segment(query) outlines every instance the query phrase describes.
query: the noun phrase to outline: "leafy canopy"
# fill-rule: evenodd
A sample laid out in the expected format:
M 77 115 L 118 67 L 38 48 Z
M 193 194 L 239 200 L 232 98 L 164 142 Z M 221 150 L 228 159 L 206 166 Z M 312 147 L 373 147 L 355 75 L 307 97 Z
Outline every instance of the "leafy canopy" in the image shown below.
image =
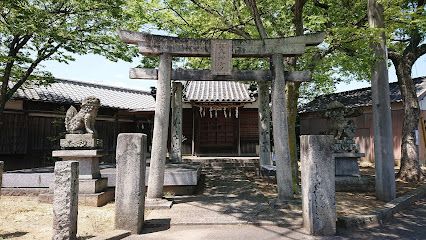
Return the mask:
M 0 71 L 2 94 L 0 99 L 10 98 L 17 89 L 28 80 L 37 83 L 44 83 L 52 80 L 51 75 L 42 69 L 41 62 L 48 60 L 52 60 L 66 63 L 74 60 L 73 54 L 79 55 L 91 53 L 104 55 L 109 59 L 114 61 L 120 59 L 130 61 L 132 56 L 136 54 L 134 49 L 130 49 L 117 38 L 116 31 L 122 22 L 129 20 L 129 16 L 124 13 L 124 0 L 1 0 L 0 5 Z M 12 89 L 8 88 L 12 79 L 15 85 Z
M 315 83 L 305 87 L 307 91 L 302 94 L 311 96 L 334 90 L 334 83 L 339 81 L 360 80 L 369 79 L 371 55 L 369 44 L 365 39 L 364 31 L 368 25 L 367 20 L 366 1 L 357 1 L 325 0 L 321 2 L 322 6 L 318 6 L 317 1 L 306 1 L 303 10 L 303 33 L 309 33 L 323 31 L 327 32 L 325 44 L 318 48 L 310 48 L 302 57 L 298 58 L 295 70 L 313 70 Z M 246 4 L 247 0 L 220 1 L 212 0 L 153 0 L 151 1 L 130 1 L 128 10 L 137 23 L 184 37 L 201 38 L 260 38 L 255 22 L 250 10 Z M 275 1 L 271 0 L 256 1 L 263 23 L 269 37 L 285 37 L 295 35 L 295 22 L 294 0 Z M 270 67 L 268 59 L 236 59 L 233 66 L 240 69 L 262 69 Z M 186 61 L 186 67 L 193 68 L 205 68 L 209 66 L 209 59 L 191 58 Z

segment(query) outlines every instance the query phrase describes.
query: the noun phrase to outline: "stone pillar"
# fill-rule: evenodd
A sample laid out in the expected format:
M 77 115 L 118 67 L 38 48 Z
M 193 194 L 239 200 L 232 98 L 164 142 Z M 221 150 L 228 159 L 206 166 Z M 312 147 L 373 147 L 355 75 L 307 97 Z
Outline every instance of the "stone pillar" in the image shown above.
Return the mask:
M 285 93 L 285 84 L 283 60 L 283 56 L 280 54 L 274 54 L 272 57 L 272 72 L 273 76 L 272 87 L 272 114 L 274 147 L 276 167 L 276 172 L 278 195 L 278 199 L 282 201 L 291 199 L 293 198 L 292 181 L 292 176 L 290 156 L 288 140 L 288 132 L 287 115 Z
M 259 120 L 259 153 L 260 165 L 272 165 L 271 155 L 270 136 L 270 127 L 271 113 L 269 104 L 270 100 L 269 91 L 269 84 L 266 82 L 258 82 L 258 94 L 259 92 L 258 98 L 259 106 L 258 110 Z
M 2 180 L 2 179 L 4 168 L 4 162 L 2 161 L 0 161 L 0 197 L 1 195 Z
M 390 201 L 396 197 L 394 164 L 393 147 L 392 121 L 391 116 L 390 95 L 386 52 L 385 33 L 382 32 L 378 43 L 373 45 L 376 61 L 372 71 L 372 78 L 371 82 L 372 86 L 373 112 L 374 141 L 375 163 L 375 186 L 377 199 L 384 201 Z M 368 13 L 369 23 L 371 28 L 384 28 L 383 13 L 383 7 L 374 0 L 368 0 Z
M 133 234 L 137 234 L 141 233 L 144 221 L 145 199 L 145 182 L 146 160 L 145 152 L 147 141 L 146 135 L 138 133 L 122 133 L 118 135 L 116 153 L 116 169 L 117 175 L 116 179 L 115 202 L 115 228 L 131 231 Z
M 158 75 L 156 100 L 154 124 L 152 149 L 151 153 L 150 168 L 148 183 L 147 198 L 156 199 L 163 197 L 163 190 L 165 166 L 167 150 L 168 127 L 169 123 L 170 101 L 172 58 L 170 54 L 165 53 L 160 55 L 160 61 Z
M 312 235 L 334 235 L 336 232 L 336 214 L 335 191 L 335 166 L 332 148 L 334 141 L 333 135 L 305 135 L 300 137 L 301 151 L 302 198 L 303 224 L 305 229 Z
M 69 239 L 76 239 L 77 229 L 78 203 L 78 192 L 79 184 L 78 177 L 79 173 L 78 162 L 74 161 L 59 161 L 55 163 L 54 176 L 53 214 L 53 235 L 52 239 L 56 240 Z
M 182 95 L 183 87 L 181 82 L 173 82 L 173 86 L 172 113 L 171 136 L 171 161 L 176 162 L 182 162 L 182 110 L 183 112 L 182 105 Z

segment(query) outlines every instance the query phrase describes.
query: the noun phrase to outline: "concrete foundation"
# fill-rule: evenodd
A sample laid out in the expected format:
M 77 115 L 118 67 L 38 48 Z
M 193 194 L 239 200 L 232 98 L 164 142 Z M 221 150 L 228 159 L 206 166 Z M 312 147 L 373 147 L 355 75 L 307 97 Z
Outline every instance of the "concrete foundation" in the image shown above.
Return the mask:
M 4 194 L 11 195 L 24 195 L 35 196 L 42 194 L 46 195 L 46 192 L 53 182 L 53 167 L 45 167 L 47 168 L 27 169 L 6 172 L 4 175 L 3 185 Z M 197 164 L 168 164 L 165 166 L 164 191 L 165 192 L 175 195 L 189 195 L 194 194 L 200 181 L 201 165 Z M 100 194 L 96 194 L 81 196 L 80 199 L 87 198 L 90 196 L 98 196 L 97 198 L 86 202 L 99 203 L 103 202 L 104 197 L 114 196 L 114 191 L 110 195 L 111 188 L 114 188 L 116 184 L 116 168 L 112 165 L 100 165 L 102 178 L 107 178 L 107 187 L 109 188 L 104 195 Z M 146 168 L 145 184 L 147 187 L 148 183 L 149 167 Z M 42 198 L 41 201 L 46 202 Z M 49 199 L 48 196 L 44 197 Z

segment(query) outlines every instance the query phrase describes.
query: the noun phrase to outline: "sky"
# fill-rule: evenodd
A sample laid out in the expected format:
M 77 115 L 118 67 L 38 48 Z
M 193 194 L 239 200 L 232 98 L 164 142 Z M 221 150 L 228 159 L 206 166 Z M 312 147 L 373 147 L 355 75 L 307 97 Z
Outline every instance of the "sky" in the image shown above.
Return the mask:
M 138 65 L 138 62 L 136 58 L 132 63 L 122 61 L 114 62 L 110 61 L 103 56 L 88 54 L 90 55 L 75 56 L 76 60 L 68 64 L 51 61 L 44 62 L 45 70 L 49 71 L 57 78 L 73 80 L 85 82 L 90 82 L 105 85 L 149 91 L 151 86 L 155 86 L 156 82 L 151 80 L 129 79 L 128 77 L 129 69 Z M 336 86 L 336 92 L 346 91 L 366 87 L 370 87 L 370 83 L 366 81 L 361 82 L 341 83 Z M 426 76 L 426 55 L 416 61 L 412 71 L 412 77 Z M 389 70 L 389 81 L 393 82 L 397 81 L 395 70 L 392 66 Z

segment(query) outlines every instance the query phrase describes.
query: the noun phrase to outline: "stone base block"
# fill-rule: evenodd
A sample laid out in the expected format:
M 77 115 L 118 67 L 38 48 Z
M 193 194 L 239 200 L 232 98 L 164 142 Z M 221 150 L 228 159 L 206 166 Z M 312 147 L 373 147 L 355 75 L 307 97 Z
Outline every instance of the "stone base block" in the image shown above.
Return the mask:
M 96 207 L 100 207 L 105 205 L 109 202 L 113 200 L 114 200 L 115 194 L 114 190 L 113 189 L 109 189 L 103 192 L 91 194 L 80 194 L 78 195 L 79 205 Z M 47 193 L 43 194 L 40 194 L 38 198 L 39 198 L 39 202 L 44 203 L 52 203 L 53 201 L 53 194 L 51 193 Z
M 79 179 L 95 179 L 100 178 L 99 160 L 103 155 L 102 151 L 94 149 L 92 150 L 60 150 L 52 151 L 52 157 L 60 157 L 64 161 L 79 161 Z
M 108 179 L 106 178 L 100 178 L 98 179 L 80 179 L 79 182 L 79 193 L 90 194 L 96 193 L 100 193 L 101 192 L 107 188 Z
M 335 175 L 338 176 L 359 176 L 360 174 L 359 168 L 358 161 L 359 158 L 355 157 L 356 158 L 350 157 L 336 157 L 335 160 Z
M 336 181 L 335 186 L 337 192 L 374 192 L 375 190 L 375 181 L 373 176 L 357 176 L 359 177 L 353 176 L 336 176 L 335 181 Z
M 48 193 L 50 189 L 46 188 L 2 188 L 2 192 L 1 194 L 5 196 L 23 196 L 36 197 L 41 194 Z
M 146 198 L 145 203 L 145 208 L 148 209 L 170 209 L 173 204 L 173 201 L 171 201 L 164 199 L 152 199 Z
M 335 175 L 338 176 L 360 176 L 359 163 L 360 158 L 365 156 L 365 154 L 364 153 L 344 152 L 342 153 L 334 153 L 333 155 L 335 159 Z
M 60 145 L 62 149 L 101 149 L 103 146 L 103 142 L 101 139 L 97 139 L 93 134 L 66 134 L 64 139 L 60 139 Z

